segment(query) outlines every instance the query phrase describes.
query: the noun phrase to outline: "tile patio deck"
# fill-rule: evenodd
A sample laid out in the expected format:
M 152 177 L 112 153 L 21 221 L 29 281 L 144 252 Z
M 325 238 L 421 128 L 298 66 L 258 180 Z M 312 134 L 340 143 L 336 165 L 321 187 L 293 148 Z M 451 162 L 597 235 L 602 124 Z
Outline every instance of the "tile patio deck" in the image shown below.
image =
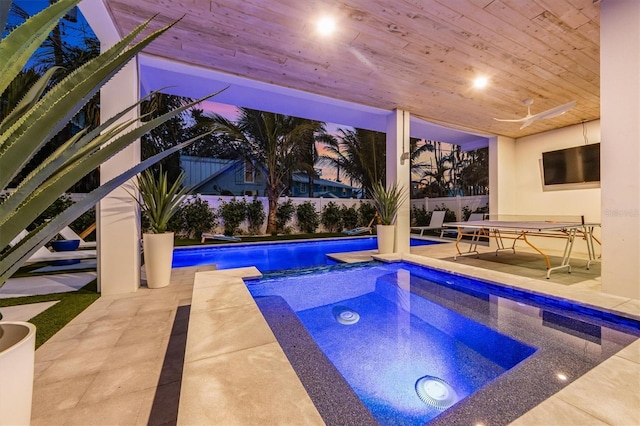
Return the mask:
M 320 419 L 283 353 L 236 272 L 221 271 L 198 274 L 194 284 L 195 274 L 212 268 L 182 268 L 173 270 L 171 286 L 150 291 L 146 287 L 131 295 L 102 297 L 36 351 L 36 370 L 32 424 L 41 425 L 227 424 L 323 424 Z M 519 425 L 558 424 L 600 424 L 621 425 L 640 424 L 640 341 L 637 341 L 512 423 Z M 454 249 L 450 243 L 436 246 L 413 247 L 408 260 L 580 301 L 640 317 L 640 301 L 598 293 L 600 282 L 598 276 L 576 283 L 564 283 L 566 273 L 554 273 L 550 281 L 509 273 L 509 266 L 497 271 L 483 268 L 470 258 L 453 262 L 449 260 Z M 286 389 L 275 404 L 268 402 L 275 376 L 279 389 Z M 254 388 L 239 386 L 249 377 Z M 355 259 L 363 258 L 372 254 L 360 253 Z M 243 270 L 241 275 L 255 271 Z

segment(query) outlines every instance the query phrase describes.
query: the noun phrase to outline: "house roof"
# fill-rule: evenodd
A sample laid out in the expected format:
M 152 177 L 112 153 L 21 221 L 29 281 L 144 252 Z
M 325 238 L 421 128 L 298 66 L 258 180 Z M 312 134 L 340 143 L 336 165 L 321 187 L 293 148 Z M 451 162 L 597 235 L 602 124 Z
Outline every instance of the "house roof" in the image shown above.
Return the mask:
M 180 155 L 180 163 L 181 167 L 185 172 L 185 179 L 184 186 L 193 187 L 197 192 L 197 189 L 226 171 L 235 165 L 238 160 L 232 160 L 211 158 L 190 156 L 186 156 Z
M 387 114 L 396 108 L 408 111 L 412 117 L 411 135 L 464 145 L 482 143 L 490 135 L 519 137 L 600 118 L 599 2 L 588 0 L 483 0 L 471 1 L 425 0 L 418 2 L 390 0 L 353 0 L 334 2 L 331 7 L 315 2 L 293 0 L 191 1 L 104 0 L 118 33 L 128 33 L 140 22 L 158 14 L 152 27 L 181 19 L 169 32 L 150 45 L 141 60 L 141 81 L 146 90 L 172 86 L 165 91 L 193 97 L 229 86 L 215 101 L 384 131 Z M 531 110 L 534 114 L 574 100 L 578 104 L 563 116 L 536 122 L 520 131 L 518 123 L 498 122 L 492 118 L 519 118 L 527 114 L 523 99 L 534 99 Z M 330 13 L 338 20 L 337 32 L 329 38 L 320 39 L 313 28 L 316 19 Z M 479 75 L 489 76 L 490 85 L 483 91 L 473 89 L 471 83 Z
M 314 184 L 331 186 L 337 188 L 354 189 L 358 188 L 338 182 L 319 178 L 314 178 Z M 307 183 L 309 178 L 307 174 L 303 173 L 293 173 L 293 182 Z

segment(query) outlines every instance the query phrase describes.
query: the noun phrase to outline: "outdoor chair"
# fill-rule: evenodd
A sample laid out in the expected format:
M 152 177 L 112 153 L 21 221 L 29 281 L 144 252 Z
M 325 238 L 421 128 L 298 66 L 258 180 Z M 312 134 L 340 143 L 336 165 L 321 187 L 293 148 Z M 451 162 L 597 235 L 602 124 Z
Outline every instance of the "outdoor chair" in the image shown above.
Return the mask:
M 444 219 L 446 211 L 443 210 L 439 211 L 433 211 L 432 214 L 429 225 L 427 226 L 418 226 L 409 228 L 412 231 L 418 231 L 420 234 L 420 236 L 423 236 L 424 232 L 430 230 L 440 230 L 442 231 Z M 441 238 L 443 233 L 441 231 Z
M 69 227 L 67 226 L 61 230 L 59 234 L 63 239 L 68 240 L 80 240 L 79 249 L 92 248 L 96 248 L 97 244 L 96 241 L 86 241 L 79 235 Z
M 351 236 L 363 234 L 368 232 L 370 235 L 372 232 L 372 225 L 374 221 L 376 218 L 376 216 L 374 216 L 367 226 L 363 227 L 358 227 L 353 229 L 342 231 L 343 234 Z
M 206 239 L 211 239 L 224 241 L 237 242 L 242 240 L 238 237 L 228 236 L 221 234 L 206 233 L 202 233 L 201 236 L 201 243 L 204 243 Z
M 42 245 L 24 264 L 31 264 L 41 262 L 50 262 L 69 261 L 87 259 L 95 259 L 97 255 L 96 250 L 81 250 L 71 251 L 53 252 Z M 22 230 L 8 245 L 13 246 L 29 234 L 26 230 Z

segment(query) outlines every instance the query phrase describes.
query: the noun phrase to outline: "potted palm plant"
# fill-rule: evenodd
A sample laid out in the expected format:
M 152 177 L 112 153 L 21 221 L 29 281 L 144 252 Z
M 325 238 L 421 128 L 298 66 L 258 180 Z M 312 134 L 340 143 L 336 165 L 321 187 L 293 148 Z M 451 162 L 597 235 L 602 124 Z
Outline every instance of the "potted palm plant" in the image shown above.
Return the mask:
M 138 176 L 136 185 L 139 193 L 139 198 L 134 197 L 140 206 L 142 215 L 149 222 L 148 231 L 143 234 L 144 263 L 147 280 L 148 288 L 158 288 L 167 286 L 170 281 L 174 240 L 174 233 L 166 231 L 170 220 L 177 212 L 190 190 L 182 186 L 185 176 L 182 171 L 173 184 L 169 185 L 167 174 L 161 166 L 157 179 L 152 170 L 148 169 Z
M 379 223 L 377 226 L 377 232 L 378 252 L 381 254 L 390 253 L 394 252 L 395 230 L 395 220 L 400 206 L 406 199 L 406 194 L 404 189 L 395 184 L 387 188 L 381 181 L 372 186 L 371 190 L 372 200 L 377 213 Z

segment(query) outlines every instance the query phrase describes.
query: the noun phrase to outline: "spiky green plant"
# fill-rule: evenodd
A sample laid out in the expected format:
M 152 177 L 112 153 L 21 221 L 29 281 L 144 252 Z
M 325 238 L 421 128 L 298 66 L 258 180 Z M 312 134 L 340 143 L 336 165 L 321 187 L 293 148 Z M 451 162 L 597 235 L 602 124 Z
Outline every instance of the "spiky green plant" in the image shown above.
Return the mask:
M 175 24 L 168 25 L 133 43 L 151 21 L 146 21 L 101 55 L 89 61 L 45 92 L 53 70 L 49 70 L 31 89 L 15 109 L 0 122 L 0 184 L 4 190 L 29 161 L 54 135 L 58 133 L 89 99 L 134 56 Z M 19 183 L 18 187 L 0 204 L 0 248 L 7 247 L 31 222 L 66 190 L 88 173 L 152 129 L 203 100 L 214 95 L 209 95 L 147 122 L 141 123 L 138 118 L 116 123 L 139 105 L 141 101 L 108 119 L 96 129 L 81 131 L 68 140 Z M 24 238 L 0 256 L 0 286 L 40 247 L 49 241 L 63 228 L 113 190 L 152 164 L 195 141 L 196 137 L 148 159 L 102 185 L 47 223 L 33 230 Z M 59 0 L 9 33 L 0 43 L 0 94 L 4 91 L 57 23 L 79 0 Z M 6 26 L 6 14 L 2 13 L 0 17 L 2 28 Z
M 173 184 L 169 187 L 167 172 L 160 167 L 159 174 L 157 179 L 152 170 L 148 169 L 141 173 L 137 179 L 137 186 L 140 196 L 139 198 L 134 197 L 140 206 L 142 214 L 146 216 L 149 221 L 151 233 L 162 233 L 166 232 L 169 221 L 177 212 L 191 189 L 181 186 L 185 178 L 184 172 L 181 172 Z
M 371 192 L 372 200 L 380 221 L 380 224 L 385 225 L 390 225 L 394 224 L 400 205 L 407 199 L 406 191 L 401 187 L 396 184 L 394 184 L 388 188 L 381 182 L 377 182 L 372 187 Z

